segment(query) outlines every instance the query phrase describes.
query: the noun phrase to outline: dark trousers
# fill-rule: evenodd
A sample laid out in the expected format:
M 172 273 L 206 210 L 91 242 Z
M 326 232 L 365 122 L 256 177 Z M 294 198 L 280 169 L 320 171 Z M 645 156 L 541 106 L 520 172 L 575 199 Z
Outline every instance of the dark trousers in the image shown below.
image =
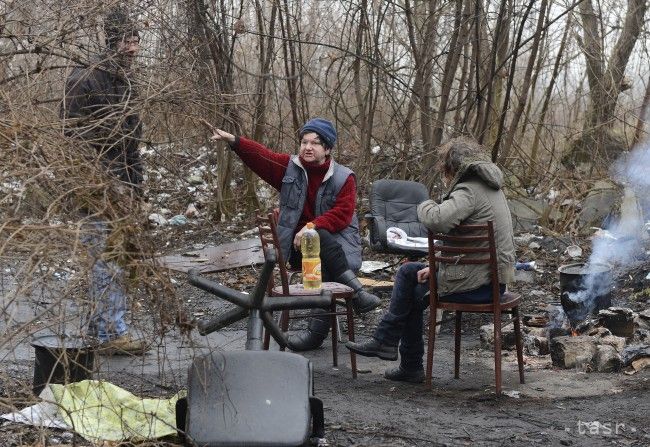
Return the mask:
M 426 263 L 410 262 L 401 266 L 397 272 L 388 311 L 381 320 L 374 334 L 374 338 L 384 344 L 395 346 L 399 344 L 399 348 L 402 369 L 409 370 L 421 369 L 423 365 L 424 344 L 423 339 L 423 312 L 429 305 L 429 283 L 417 283 L 417 272 L 426 267 Z M 474 290 L 445 296 L 441 300 L 454 302 L 477 303 L 491 302 L 492 298 L 491 287 L 486 285 Z M 501 293 L 505 292 L 505 286 L 501 285 Z
M 334 237 L 331 232 L 323 229 L 317 229 L 320 241 L 320 252 L 322 275 L 323 282 L 336 281 L 339 276 L 349 268 L 345 254 L 341 246 Z M 302 255 L 300 251 L 295 250 L 292 246 L 289 258 L 289 262 L 292 268 L 299 269 L 301 268 Z

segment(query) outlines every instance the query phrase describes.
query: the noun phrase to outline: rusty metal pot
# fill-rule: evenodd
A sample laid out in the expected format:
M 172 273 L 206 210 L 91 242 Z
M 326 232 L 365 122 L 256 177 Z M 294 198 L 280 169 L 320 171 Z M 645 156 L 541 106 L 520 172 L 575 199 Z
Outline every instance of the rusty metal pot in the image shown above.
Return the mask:
M 605 264 L 596 264 L 574 263 L 559 267 L 560 279 L 560 301 L 572 327 L 574 328 L 583 321 L 600 310 L 611 306 L 611 300 L 612 280 L 610 267 Z

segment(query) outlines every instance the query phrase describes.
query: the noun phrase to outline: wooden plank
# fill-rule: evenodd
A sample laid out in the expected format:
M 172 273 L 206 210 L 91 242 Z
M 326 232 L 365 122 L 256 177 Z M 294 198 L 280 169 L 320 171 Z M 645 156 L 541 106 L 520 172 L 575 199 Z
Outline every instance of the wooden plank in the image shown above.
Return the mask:
M 371 278 L 363 277 L 359 277 L 358 279 L 364 287 L 380 290 L 389 290 L 393 288 L 394 283 L 391 281 L 380 280 L 376 280 Z
M 224 244 L 218 246 L 206 247 L 200 250 L 193 250 L 187 251 L 181 254 L 165 256 L 157 258 L 157 262 L 162 267 L 181 272 L 186 272 L 192 269 L 196 269 L 201 273 L 212 273 L 250 265 L 256 265 L 264 263 L 264 258 L 259 239 L 247 239 L 243 240 Z

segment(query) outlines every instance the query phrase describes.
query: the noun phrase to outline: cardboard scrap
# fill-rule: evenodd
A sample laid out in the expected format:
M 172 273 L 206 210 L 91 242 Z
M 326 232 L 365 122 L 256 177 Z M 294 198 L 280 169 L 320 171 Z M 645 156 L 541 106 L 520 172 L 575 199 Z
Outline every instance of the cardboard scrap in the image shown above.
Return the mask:
M 211 273 L 244 266 L 263 264 L 264 258 L 259 239 L 255 238 L 232 242 L 216 246 L 208 246 L 199 250 L 192 250 L 186 251 L 181 254 L 165 256 L 157 258 L 157 261 L 162 267 L 181 272 L 186 272 L 191 269 L 195 269 L 202 273 Z
M 394 284 L 392 281 L 377 280 L 370 278 L 363 277 L 359 277 L 358 279 L 364 287 L 376 289 L 392 289 Z

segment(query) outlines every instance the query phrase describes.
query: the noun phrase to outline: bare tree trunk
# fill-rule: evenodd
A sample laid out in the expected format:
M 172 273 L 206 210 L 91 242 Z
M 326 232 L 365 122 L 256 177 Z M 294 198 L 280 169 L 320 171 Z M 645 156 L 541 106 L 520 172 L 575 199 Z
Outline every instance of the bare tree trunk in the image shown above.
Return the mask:
M 358 20 L 358 26 L 355 35 L 355 54 L 359 57 L 355 57 L 352 65 L 354 92 L 356 103 L 357 117 L 356 121 L 359 127 L 361 156 L 358 157 L 359 167 L 364 165 L 368 157 L 370 146 L 370 137 L 372 133 L 372 129 L 369 125 L 371 112 L 368 108 L 372 95 L 372 69 L 367 70 L 366 75 L 368 78 L 365 80 L 368 85 L 366 89 L 362 87 L 361 56 L 364 52 L 364 35 L 368 33 L 369 24 L 366 12 L 366 8 L 368 7 L 367 0 L 362 0 L 357 10 L 359 15 Z
M 580 15 L 584 32 L 581 44 L 587 66 L 587 75 L 590 91 L 590 102 L 585 121 L 585 135 L 589 138 L 585 141 L 594 141 L 596 152 L 604 155 L 604 147 L 606 136 L 614 121 L 614 114 L 621 88 L 621 84 L 630 55 L 635 44 L 640 35 L 648 5 L 647 0 L 628 0 L 626 13 L 623 27 L 608 59 L 604 52 L 600 19 L 594 10 L 592 0 L 584 0 L 579 4 Z
M 226 16 L 225 11 L 216 11 L 215 16 L 211 18 L 208 9 L 203 0 L 186 0 L 190 26 L 189 34 L 193 37 L 199 54 L 199 59 L 205 66 L 205 74 L 199 74 L 199 79 L 205 81 L 213 78 L 207 68 L 208 62 L 213 66 L 215 82 L 211 84 L 214 90 L 205 93 L 217 97 L 221 95 L 232 95 L 234 91 L 232 68 L 232 43 L 229 35 L 226 31 Z M 215 198 L 212 204 L 214 213 L 219 216 L 232 214 L 233 209 L 232 192 L 230 186 L 232 171 L 232 154 L 230 150 L 225 148 L 216 150 L 216 162 L 219 167 L 217 174 L 217 186 L 214 192 Z M 222 125 L 228 121 L 234 133 L 241 134 L 240 122 L 236 110 L 232 104 L 225 103 L 221 119 Z M 207 84 L 202 86 L 207 89 Z
M 266 120 L 268 100 L 267 87 L 271 72 L 271 67 L 275 50 L 275 23 L 278 10 L 276 1 L 272 3 L 271 10 L 271 15 L 269 23 L 268 30 L 265 29 L 264 24 L 265 17 L 263 7 L 258 0 L 255 0 L 255 6 L 258 28 L 258 39 L 259 51 L 258 53 L 260 72 L 257 82 L 256 95 L 253 111 L 253 139 L 257 141 L 263 141 L 266 133 Z M 257 176 L 248 168 L 244 168 L 245 174 L 245 191 L 246 203 L 249 210 L 261 209 L 259 199 L 256 193 Z
M 529 4 L 524 13 L 517 35 L 511 58 L 510 69 L 510 73 L 506 77 L 506 90 L 501 111 L 496 129 L 491 134 L 495 133 L 491 140 L 492 142 L 492 149 L 491 157 L 493 162 L 496 162 L 498 158 L 498 152 L 509 105 L 509 102 L 515 76 L 516 69 L 522 35 L 525 23 L 533 4 L 535 0 L 532 0 Z M 503 87 L 500 85 L 497 91 L 500 96 Z M 500 100 L 495 103 L 495 106 L 501 102 Z
M 433 112 L 431 102 L 432 90 L 433 52 L 435 45 L 435 32 L 439 18 L 437 11 L 437 0 L 431 0 L 412 7 L 409 0 L 405 0 L 405 12 L 410 46 L 415 63 L 415 76 L 413 86 L 413 96 L 420 113 L 420 126 L 423 156 L 428 157 L 433 152 L 432 137 L 432 122 Z M 424 34 L 419 42 L 416 36 L 416 23 L 413 13 L 413 9 L 418 7 L 424 8 L 425 17 L 424 24 Z M 429 178 L 428 182 L 432 184 L 434 178 Z M 425 169 L 425 172 L 432 173 L 429 169 Z
M 500 103 L 502 96 L 503 79 L 507 76 L 504 65 L 509 42 L 509 30 L 512 13 L 511 4 L 511 0 L 501 0 L 490 58 L 490 65 L 489 76 L 484 86 L 477 86 L 480 95 L 485 88 L 487 91 L 487 97 L 484 114 L 477 133 L 479 143 L 486 143 L 488 146 L 495 140 L 496 136 L 495 119 L 496 121 L 496 105 Z
M 447 112 L 450 94 L 455 75 L 458 69 L 459 60 L 469 33 L 467 17 L 470 18 L 470 11 L 471 5 L 468 1 L 465 7 L 465 12 L 463 12 L 463 0 L 456 0 L 454 27 L 449 47 L 449 51 L 446 61 L 441 86 L 439 107 L 432 134 L 432 147 L 438 147 L 442 140 L 445 119 Z M 428 158 L 426 166 L 431 168 L 435 163 L 435 157 L 432 153 Z
M 501 147 L 502 153 L 500 157 L 502 161 L 506 160 L 510 154 L 515 134 L 521 117 L 525 108 L 528 98 L 528 94 L 530 89 L 532 72 L 536 63 L 539 44 L 543 34 L 543 29 L 546 18 L 547 0 L 542 0 L 536 29 L 528 62 L 516 108 L 511 119 L 511 124 L 506 134 L 505 142 Z M 527 15 L 535 0 L 529 4 L 525 17 Z M 524 20 L 522 20 L 522 30 L 524 25 Z M 511 79 L 514 73 L 511 72 Z M 498 143 L 497 140 L 495 147 Z
M 560 67 L 569 33 L 572 26 L 572 16 L 568 16 L 564 32 L 559 47 L 550 81 L 546 88 L 540 113 L 534 133 L 533 142 L 531 147 L 529 169 L 526 183 L 529 183 L 532 179 L 533 174 L 538 162 L 538 151 L 542 129 L 545 123 L 546 116 L 556 81 L 560 71 Z
M 302 104 L 298 102 L 298 86 L 301 82 L 302 76 L 302 68 L 296 54 L 296 43 L 294 42 L 293 29 L 291 23 L 292 16 L 289 9 L 288 0 L 283 0 L 284 12 L 281 8 L 278 12 L 282 35 L 282 47 L 289 104 L 292 116 L 292 126 L 294 134 L 298 133 L 302 122 L 305 120 L 305 114 L 302 108 Z M 300 1 L 297 6 L 300 7 Z
M 648 111 L 649 106 L 650 108 L 650 79 L 646 87 L 644 98 L 640 110 L 639 116 L 635 128 L 635 132 L 632 143 L 632 146 L 634 146 L 640 141 L 642 136 L 645 132 L 644 130 L 646 122 Z

